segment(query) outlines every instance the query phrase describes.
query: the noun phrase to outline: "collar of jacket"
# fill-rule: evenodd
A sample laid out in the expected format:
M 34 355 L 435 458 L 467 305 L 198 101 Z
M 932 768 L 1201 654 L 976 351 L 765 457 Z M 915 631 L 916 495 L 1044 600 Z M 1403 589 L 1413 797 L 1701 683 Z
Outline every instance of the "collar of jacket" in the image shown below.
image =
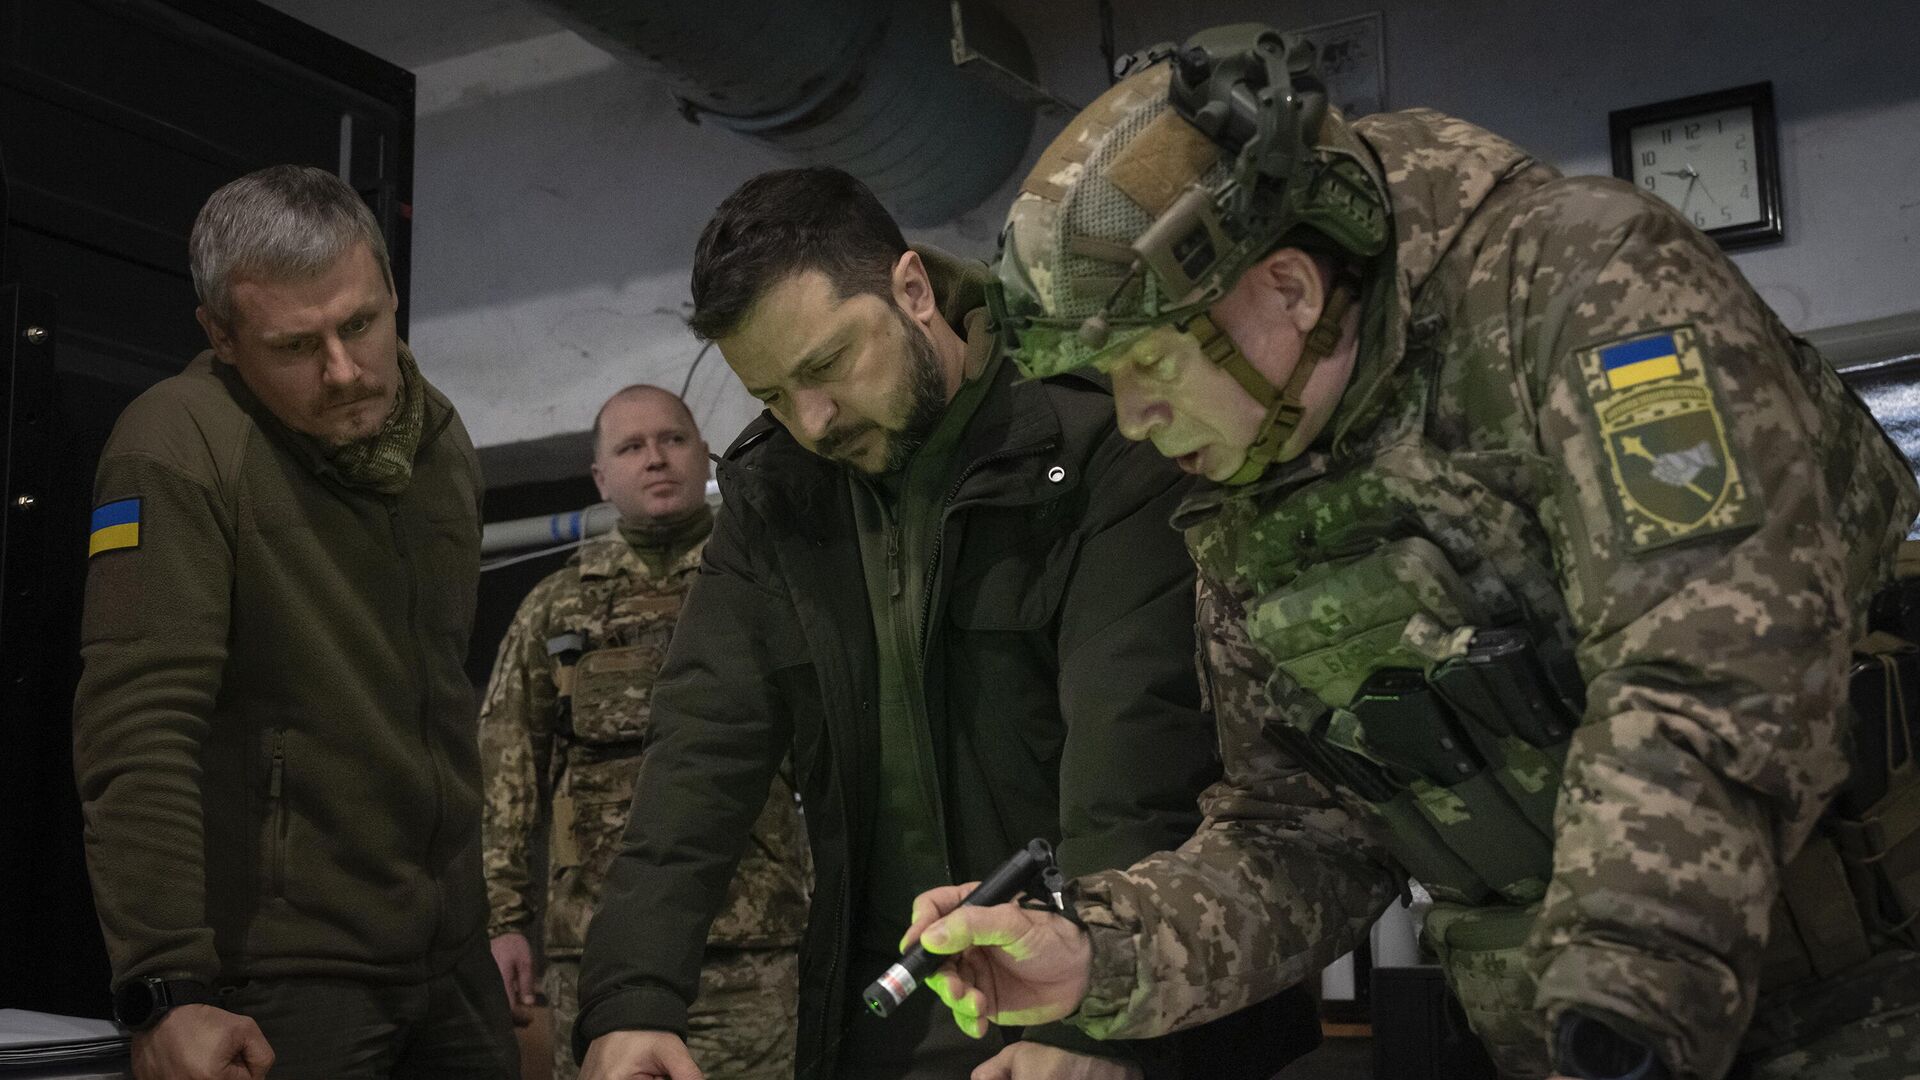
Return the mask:
M 628 576 L 641 579 L 666 578 L 697 569 L 700 564 L 706 539 L 694 542 L 659 575 L 654 574 L 640 555 L 619 531 L 615 530 L 582 543 L 575 557 L 582 580 L 601 579 Z
M 1513 144 L 1476 126 L 1425 108 L 1370 116 L 1355 121 L 1351 129 L 1365 152 L 1354 153 L 1388 195 L 1393 232 L 1390 249 L 1366 271 L 1360 327 L 1361 348 L 1352 380 L 1330 425 L 1335 453 L 1366 434 L 1380 415 L 1408 350 L 1409 327 L 1433 328 L 1433 318 L 1416 318 L 1416 306 L 1434 273 L 1479 210 L 1507 180 L 1530 169 L 1539 172 L 1538 183 L 1557 175 Z
M 989 267 L 981 261 L 959 257 L 927 244 L 913 244 L 910 249 L 920 255 L 943 317 L 955 330 L 965 336 L 967 319 L 976 309 L 984 309 L 986 285 L 992 276 Z
M 207 362 L 236 401 L 262 431 L 279 443 L 316 474 L 346 486 L 353 487 L 340 475 L 319 440 L 289 428 L 272 413 L 250 390 L 233 366 L 222 361 L 210 350 L 201 352 L 194 362 Z M 455 414 L 452 404 L 421 374 L 421 385 L 425 400 L 422 436 L 415 453 L 415 461 L 432 445 L 451 423 Z M 407 349 L 405 342 L 400 342 L 398 348 Z
M 949 508 L 984 502 L 1010 506 L 1043 501 L 1065 494 L 1078 485 L 1077 470 L 1062 469 L 1056 481 L 1048 465 L 1029 465 L 1025 460 L 1060 448 L 1062 427 L 1045 382 L 1020 379 L 1015 365 L 1002 363 L 990 390 L 968 425 L 954 456 L 959 469 Z M 764 411 L 715 462 L 724 500 L 742 499 L 769 519 L 782 520 L 810 539 L 825 540 L 822 523 L 834 519 L 829 511 L 835 501 L 847 497 L 844 469 L 802 448 L 772 415 Z M 969 310 L 958 327 L 972 350 L 1001 347 L 990 327 L 985 307 Z M 1069 374 L 1056 379 L 1079 379 L 1104 388 L 1097 378 Z

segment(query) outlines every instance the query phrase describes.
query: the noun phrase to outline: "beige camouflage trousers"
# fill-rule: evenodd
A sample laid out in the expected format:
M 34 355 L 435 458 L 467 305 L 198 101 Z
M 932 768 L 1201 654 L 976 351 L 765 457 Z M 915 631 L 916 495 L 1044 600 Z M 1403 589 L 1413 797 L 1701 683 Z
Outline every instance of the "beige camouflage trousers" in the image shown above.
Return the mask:
M 706 952 L 698 997 L 688 1015 L 687 1047 L 706 1080 L 791 1080 L 794 1074 L 795 1033 L 797 1026 L 798 955 L 795 949 L 733 949 L 710 947 Z M 554 1080 L 577 1080 L 578 1069 L 571 1052 L 572 1031 L 578 1012 L 579 961 L 573 959 L 549 961 L 543 981 L 554 1022 Z

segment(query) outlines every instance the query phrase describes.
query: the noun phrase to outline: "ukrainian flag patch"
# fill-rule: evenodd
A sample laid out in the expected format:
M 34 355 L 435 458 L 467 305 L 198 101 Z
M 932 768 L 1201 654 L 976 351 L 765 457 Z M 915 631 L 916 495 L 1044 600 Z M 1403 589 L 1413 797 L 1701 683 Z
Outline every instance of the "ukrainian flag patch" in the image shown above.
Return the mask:
M 88 557 L 109 551 L 139 547 L 141 540 L 141 499 L 137 497 L 105 503 L 92 512 Z
M 1682 372 L 1674 334 L 1669 331 L 1619 342 L 1599 350 L 1600 359 L 1610 389 L 1621 390 L 1651 381 L 1679 376 Z

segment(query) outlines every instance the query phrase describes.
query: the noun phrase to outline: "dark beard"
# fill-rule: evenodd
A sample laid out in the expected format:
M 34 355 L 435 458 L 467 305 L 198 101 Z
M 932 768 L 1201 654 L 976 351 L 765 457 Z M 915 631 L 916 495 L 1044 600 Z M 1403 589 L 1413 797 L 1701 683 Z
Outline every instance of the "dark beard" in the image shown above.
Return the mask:
M 892 473 L 903 469 L 914 453 L 929 440 L 948 404 L 945 383 L 932 342 L 901 313 L 900 317 L 908 342 L 909 378 L 908 382 L 909 408 L 901 429 L 888 435 L 882 473 Z
M 895 314 L 901 325 L 907 348 L 906 415 L 899 430 L 881 431 L 885 442 L 881 465 L 874 475 L 894 473 L 904 468 L 914 453 L 929 440 L 948 403 L 945 384 L 933 343 L 905 314 L 896 308 Z M 878 427 L 871 423 L 841 431 L 831 432 L 818 441 L 815 452 L 846 467 L 866 471 L 844 457 L 844 448 Z

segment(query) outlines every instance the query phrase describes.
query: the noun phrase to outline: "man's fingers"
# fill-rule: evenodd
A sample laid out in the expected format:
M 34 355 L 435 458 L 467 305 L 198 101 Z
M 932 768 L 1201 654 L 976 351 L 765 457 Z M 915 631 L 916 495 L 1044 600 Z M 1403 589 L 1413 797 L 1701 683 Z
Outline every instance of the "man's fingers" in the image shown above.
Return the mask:
M 1013 1080 L 1012 1056 L 1018 1043 L 1009 1045 L 993 1057 L 975 1068 L 971 1074 L 970 1080 Z
M 953 987 L 954 976 L 950 975 L 948 969 L 944 968 L 927 976 L 924 982 L 925 987 L 935 993 L 942 1002 L 950 1007 L 955 1003 L 955 991 Z
M 904 954 L 917 942 L 924 929 L 941 916 L 955 909 L 979 885 L 977 881 L 958 885 L 940 886 L 920 894 L 913 902 L 911 923 L 899 946 L 899 951 Z
M 659 1055 L 659 1063 L 667 1068 L 667 1076 L 673 1080 L 703 1080 L 703 1075 L 694 1062 L 688 1050 L 680 1040 L 676 1039 L 667 1042 L 662 1046 Z
M 266 1077 L 276 1059 L 276 1055 L 256 1022 L 250 1018 L 245 1018 L 242 1036 L 241 1052 L 248 1071 L 255 1080 Z
M 920 940 L 930 952 L 945 955 L 961 952 L 970 947 L 985 946 L 1005 947 L 1015 944 L 1032 928 L 1039 914 L 1012 904 L 990 907 L 961 907 L 937 920 L 921 934 Z
M 925 985 L 934 992 L 953 1014 L 957 1026 L 965 1033 L 974 1038 L 981 1038 L 989 1023 L 984 1017 L 988 1009 L 984 992 L 967 981 L 950 966 L 928 976 Z

